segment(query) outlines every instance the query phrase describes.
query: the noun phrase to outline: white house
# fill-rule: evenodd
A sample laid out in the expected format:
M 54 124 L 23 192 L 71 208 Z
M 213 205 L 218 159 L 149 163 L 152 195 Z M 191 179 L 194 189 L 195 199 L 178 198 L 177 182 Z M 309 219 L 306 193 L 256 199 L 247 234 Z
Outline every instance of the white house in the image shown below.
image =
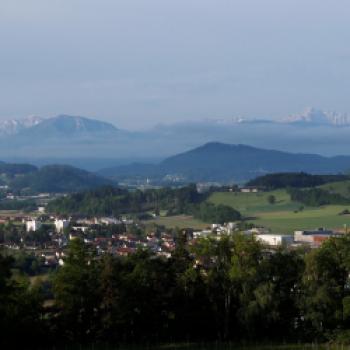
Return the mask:
M 256 187 L 243 187 L 245 188 L 241 188 L 240 191 L 240 192 L 245 193 L 258 193 L 259 191 L 260 190 Z
M 264 244 L 272 247 L 283 246 L 289 245 L 293 243 L 293 236 L 289 235 L 275 234 L 258 234 L 260 235 L 256 235 L 256 239 L 259 241 Z
M 109 217 L 103 217 L 98 220 L 101 224 L 109 225 L 116 224 L 120 224 L 123 223 L 119 220 L 115 218 Z
M 26 222 L 26 231 L 28 232 L 32 231 L 36 231 L 39 230 L 42 224 L 41 222 L 35 219 L 33 219 Z
M 74 226 L 71 228 L 75 231 L 80 231 L 84 233 L 88 231 L 89 229 L 89 227 L 87 226 Z
M 45 213 L 45 207 L 43 206 L 39 206 L 38 208 L 38 212 L 41 213 Z
M 233 230 L 238 227 L 238 224 L 235 222 L 228 222 L 226 225 L 228 229 Z
M 55 227 L 57 232 L 63 232 L 65 228 L 67 228 L 69 225 L 69 220 L 61 219 L 55 219 Z
M 269 230 L 265 228 L 261 227 L 262 228 L 258 227 L 254 227 L 250 229 L 244 231 L 244 234 L 249 235 L 256 235 L 269 234 Z
M 197 231 L 193 232 L 193 238 L 207 237 L 211 235 L 212 233 L 212 231 L 210 230 L 203 230 L 201 231 Z

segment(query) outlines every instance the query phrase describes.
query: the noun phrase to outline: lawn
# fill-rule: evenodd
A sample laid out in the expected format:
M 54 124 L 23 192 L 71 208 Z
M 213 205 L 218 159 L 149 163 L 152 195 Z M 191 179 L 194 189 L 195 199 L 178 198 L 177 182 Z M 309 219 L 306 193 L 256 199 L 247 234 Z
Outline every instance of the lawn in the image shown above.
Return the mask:
M 272 192 L 250 193 L 215 193 L 210 196 L 209 201 L 218 204 L 223 204 L 231 206 L 241 212 L 244 216 L 253 218 L 250 220 L 258 225 L 264 226 L 269 228 L 274 232 L 287 233 L 291 233 L 295 230 L 302 229 L 313 229 L 318 227 L 335 228 L 343 228 L 346 223 L 350 228 L 350 216 L 338 215 L 341 211 L 349 207 L 349 206 L 330 205 L 317 208 L 307 207 L 300 211 L 301 204 L 291 201 L 288 194 L 285 190 L 277 190 Z M 276 199 L 276 204 L 269 204 L 267 199 L 269 195 L 274 195 Z

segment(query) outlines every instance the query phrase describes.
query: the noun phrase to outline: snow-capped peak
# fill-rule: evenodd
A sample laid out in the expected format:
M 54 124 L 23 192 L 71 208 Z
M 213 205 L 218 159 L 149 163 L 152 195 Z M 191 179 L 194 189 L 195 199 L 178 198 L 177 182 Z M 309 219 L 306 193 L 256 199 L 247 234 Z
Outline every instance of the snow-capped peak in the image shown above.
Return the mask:
M 330 112 L 314 109 L 316 108 L 308 108 L 300 114 L 292 115 L 288 116 L 288 117 L 281 120 L 286 123 L 303 123 L 321 125 L 350 125 L 350 115 L 346 114 L 343 114 L 335 112 Z
M 36 116 L 29 116 L 29 117 L 21 119 L 16 119 L 0 120 L 0 135 L 13 135 L 18 133 L 22 130 L 28 128 L 29 128 L 38 124 L 44 120 L 43 118 Z

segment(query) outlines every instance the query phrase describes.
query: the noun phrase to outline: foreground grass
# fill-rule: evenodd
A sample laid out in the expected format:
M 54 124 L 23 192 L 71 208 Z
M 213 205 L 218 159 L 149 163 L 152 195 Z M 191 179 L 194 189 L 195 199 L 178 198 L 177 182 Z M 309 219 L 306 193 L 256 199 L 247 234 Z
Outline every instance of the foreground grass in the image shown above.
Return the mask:
M 276 190 L 276 191 L 256 193 L 235 193 L 221 192 L 213 193 L 209 199 L 209 201 L 215 204 L 223 204 L 228 205 L 238 210 L 246 217 L 250 217 L 253 223 L 270 228 L 273 232 L 286 233 L 291 233 L 295 230 L 304 229 L 313 229 L 317 227 L 324 227 L 336 229 L 343 228 L 345 225 L 350 226 L 350 216 L 344 215 L 339 215 L 340 212 L 349 208 L 349 206 L 333 205 L 325 206 L 317 208 L 311 207 L 305 207 L 300 211 L 301 204 L 291 201 L 288 193 L 284 190 Z M 272 194 L 276 199 L 276 204 L 268 204 L 268 198 Z

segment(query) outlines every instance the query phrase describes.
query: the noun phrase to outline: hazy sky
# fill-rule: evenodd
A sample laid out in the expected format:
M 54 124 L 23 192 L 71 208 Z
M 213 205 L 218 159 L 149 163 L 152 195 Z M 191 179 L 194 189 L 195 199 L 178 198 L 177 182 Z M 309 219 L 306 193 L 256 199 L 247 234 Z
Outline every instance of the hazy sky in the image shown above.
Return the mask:
M 38 115 L 46 117 L 63 113 L 93 117 L 114 122 L 117 126 L 134 128 L 151 126 L 156 123 L 190 119 L 242 116 L 254 117 L 258 116 L 275 117 L 297 112 L 309 106 L 350 113 L 350 0 L 103 0 L 0 0 L 0 119 Z

